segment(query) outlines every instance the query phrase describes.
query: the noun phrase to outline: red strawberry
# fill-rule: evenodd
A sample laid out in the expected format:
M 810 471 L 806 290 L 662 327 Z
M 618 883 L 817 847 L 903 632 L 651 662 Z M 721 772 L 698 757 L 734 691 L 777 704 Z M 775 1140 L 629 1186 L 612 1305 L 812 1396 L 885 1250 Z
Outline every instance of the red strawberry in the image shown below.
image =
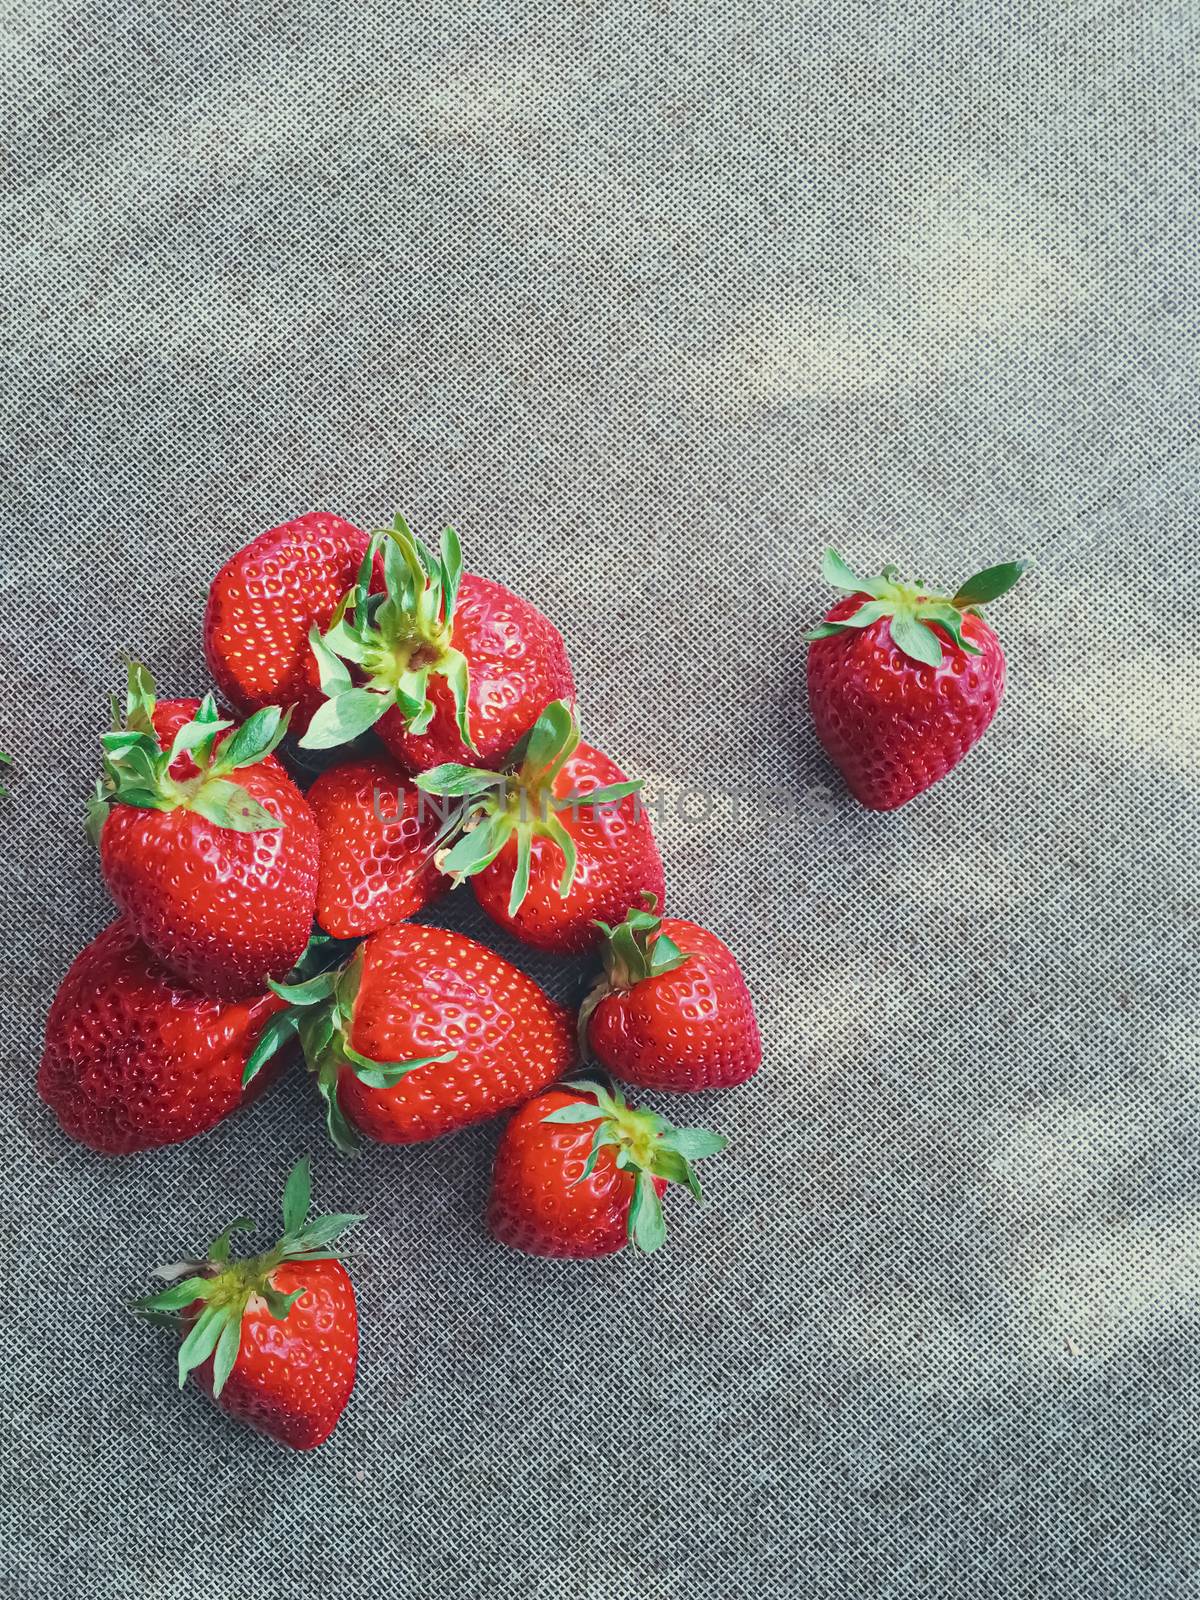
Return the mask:
M 597 946 L 600 936 L 596 920 L 620 921 L 645 891 L 661 900 L 664 892 L 663 868 L 647 812 L 640 799 L 641 781 L 630 782 L 607 756 L 580 741 L 579 729 L 565 701 L 549 705 L 498 774 L 452 763 L 418 776 L 417 785 L 431 794 L 463 798 L 465 805 L 454 831 L 457 840 L 440 861 L 444 871 L 457 878 L 470 876 L 478 901 L 489 916 L 525 942 L 556 954 L 581 954 Z
M 275 707 L 263 709 L 229 734 L 212 701 L 155 703 L 153 679 L 137 664 L 131 665 L 125 725 L 104 736 L 104 773 L 89 808 L 89 827 L 99 844 L 102 872 L 115 902 L 155 957 L 190 985 L 206 993 L 229 997 L 261 993 L 269 977 L 282 977 L 295 965 L 307 942 L 315 906 L 319 847 L 317 825 L 302 795 L 270 753 L 285 732 L 286 720 Z
M 354 1386 L 358 1356 L 357 1308 L 353 1286 L 343 1266 L 329 1255 L 329 1247 L 362 1216 L 342 1214 L 307 1219 L 310 1205 L 310 1164 L 305 1157 L 292 1169 L 283 1196 L 284 1235 L 274 1249 L 258 1257 L 229 1261 L 232 1232 L 254 1227 L 247 1218 L 237 1218 L 210 1244 L 205 1259 L 184 1261 L 159 1270 L 158 1275 L 175 1281 L 164 1291 L 135 1303 L 135 1310 L 153 1319 L 179 1317 L 185 1330 L 177 1358 L 180 1388 L 191 1374 L 229 1416 L 293 1449 L 310 1450 L 330 1437 Z
M 891 566 L 877 578 L 860 580 L 832 549 L 826 551 L 822 569 L 827 581 L 849 593 L 830 610 L 824 623 L 809 633 L 808 686 L 811 711 L 818 737 L 856 799 L 873 810 L 898 808 L 945 776 L 983 735 L 1002 701 L 1006 659 L 996 636 L 977 608 L 1011 589 L 1027 566 L 1020 561 L 987 569 L 966 582 L 952 598 L 925 595 L 921 588 L 900 584 Z
M 716 935 L 691 922 L 657 917 L 652 898 L 646 896 L 648 909 L 637 909 L 617 928 L 605 928 L 604 974 L 580 1011 L 580 1037 L 584 1052 L 616 1076 L 640 1087 L 681 1091 L 726 1087 L 745 1082 L 759 1067 L 763 1051 L 751 998 L 735 956 Z
M 599 1083 L 583 1080 L 554 1089 L 528 1102 L 510 1121 L 497 1149 L 487 1216 L 488 1229 L 499 1242 L 533 1255 L 587 1258 L 616 1254 L 628 1243 L 643 1251 L 654 1251 L 666 1238 L 661 1196 L 669 1181 L 684 1184 L 698 1200 L 703 1198 L 691 1162 L 726 1148 L 727 1139 L 702 1129 L 674 1128 L 656 1115 L 629 1107 L 620 1094 Z
M 453 528 L 443 533 L 438 557 L 417 541 L 400 515 L 392 528 L 373 536 L 371 551 L 382 556 L 383 593 L 370 594 L 371 563 L 366 560 L 331 629 L 312 641 L 327 702 L 315 715 L 301 743 L 307 749 L 335 748 L 374 726 L 396 760 L 410 772 L 474 756 L 485 766 L 497 765 L 551 700 L 575 698 L 572 674 L 561 635 L 535 607 L 498 584 L 462 573 L 461 548 Z
M 325 1102 L 330 1135 L 343 1151 L 355 1148 L 354 1128 L 382 1143 L 403 1144 L 440 1137 L 512 1108 L 562 1075 L 575 1061 L 575 1041 L 568 1011 L 548 998 L 528 976 L 482 944 L 446 929 L 410 923 L 385 929 L 365 940 L 345 967 L 292 986 L 273 986 L 294 1008 L 272 1023 L 247 1067 L 248 1076 L 295 1030 Z
M 316 664 L 309 643 L 310 630 L 328 628 L 341 597 L 354 581 L 370 541 L 367 532 L 326 513 L 311 513 L 263 532 L 231 557 L 212 582 L 204 622 L 204 646 L 210 669 L 222 695 L 238 711 L 246 714 L 270 705 L 293 706 L 292 733 L 301 733 L 323 698 Z
M 417 790 L 390 760 L 380 758 L 352 762 L 327 770 L 311 787 L 306 797 L 316 819 L 320 837 L 320 864 L 316 914 L 319 927 L 337 939 L 360 937 L 406 919 L 449 890 L 450 881 L 437 871 L 432 858 L 442 818 L 437 804 Z
M 269 1079 L 244 1092 L 242 1082 L 246 1060 L 269 1018 L 283 1009 L 283 1001 L 269 993 L 241 1002 L 220 1001 L 188 990 L 154 961 L 126 920 L 113 922 L 75 960 L 59 988 L 48 1015 L 44 1052 L 37 1080 L 39 1095 L 53 1110 L 67 1135 L 112 1156 L 183 1142 L 206 1131 L 257 1094 Z

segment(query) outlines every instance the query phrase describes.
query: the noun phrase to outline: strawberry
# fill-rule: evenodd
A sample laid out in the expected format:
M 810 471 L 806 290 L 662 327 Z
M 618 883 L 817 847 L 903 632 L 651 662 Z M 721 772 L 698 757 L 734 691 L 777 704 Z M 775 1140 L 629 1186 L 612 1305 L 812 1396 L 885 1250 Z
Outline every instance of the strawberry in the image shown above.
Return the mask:
M 204 622 L 204 648 L 213 678 L 227 702 L 245 715 L 271 705 L 294 706 L 292 732 L 301 733 L 323 699 L 316 664 L 309 645 L 310 629 L 328 627 L 342 595 L 354 581 L 369 543 L 369 534 L 333 515 L 312 512 L 261 533 L 223 565 L 211 585 Z
M 891 810 L 903 805 L 949 773 L 986 731 L 1000 704 L 1005 684 L 1005 655 L 995 634 L 984 620 L 978 606 L 1005 593 L 1017 582 L 1028 563 L 1019 561 L 986 569 L 967 581 L 952 598 L 926 595 L 921 587 L 901 584 L 890 566 L 875 579 L 859 579 L 832 549 L 826 551 L 821 571 L 828 582 L 848 593 L 834 605 L 821 625 L 809 633 L 808 684 L 811 712 L 818 737 L 855 798 L 872 810 Z
M 244 1093 L 242 1079 L 247 1058 L 268 1021 L 285 1003 L 270 992 L 246 1001 L 224 1001 L 192 992 L 154 961 L 127 920 L 119 919 L 93 940 L 75 960 L 58 989 L 47 1019 L 44 1051 L 37 1080 L 38 1091 L 69 1136 L 100 1152 L 117 1155 L 183 1142 L 207 1131 L 265 1087 L 269 1077 Z
M 345 1268 L 329 1254 L 329 1247 L 362 1216 L 351 1213 L 308 1218 L 311 1196 L 310 1162 L 305 1157 L 291 1171 L 283 1195 L 283 1236 L 272 1250 L 256 1257 L 230 1261 L 231 1234 L 255 1226 L 247 1217 L 234 1220 L 212 1241 L 203 1260 L 186 1260 L 157 1270 L 172 1286 L 133 1304 L 135 1310 L 153 1320 L 178 1319 L 184 1331 L 177 1358 L 180 1388 L 191 1375 L 228 1415 L 292 1449 L 312 1450 L 330 1436 L 353 1390 L 358 1361 L 358 1331 L 355 1292 Z
M 281 977 L 292 969 L 306 945 L 315 906 L 319 846 L 317 825 L 302 795 L 270 754 L 285 732 L 286 719 L 275 706 L 257 712 L 231 734 L 212 701 L 155 703 L 153 678 L 136 663 L 130 666 L 125 722 L 103 737 L 104 771 L 89 806 L 89 829 L 99 845 L 102 871 L 114 901 L 158 960 L 194 988 L 226 998 L 261 993 L 269 977 Z
M 437 557 L 416 540 L 399 514 L 392 528 L 375 534 L 355 585 L 344 598 L 328 631 L 312 630 L 311 641 L 327 703 L 314 715 L 301 744 L 306 749 L 328 749 L 345 743 L 373 726 L 395 759 L 409 772 L 475 757 L 485 766 L 497 765 L 552 699 L 575 699 L 572 674 L 561 635 L 535 607 L 498 584 L 463 573 L 460 544 L 453 528 L 444 531 Z M 371 593 L 372 562 L 381 557 L 384 592 Z
M 328 1131 L 340 1149 L 351 1152 L 356 1146 L 355 1129 L 382 1143 L 403 1144 L 441 1137 L 515 1106 L 562 1075 L 576 1060 L 570 1014 L 544 994 L 532 979 L 484 945 L 442 928 L 408 923 L 385 929 L 365 940 L 345 966 L 293 985 L 272 985 L 292 1009 L 272 1021 L 246 1067 L 247 1081 L 292 1032 L 297 1034 L 325 1104 Z
M 462 799 L 463 807 L 446 837 L 455 841 L 440 860 L 443 871 L 459 880 L 470 875 L 476 897 L 487 914 L 523 941 L 561 955 L 582 954 L 598 945 L 598 919 L 620 921 L 645 891 L 661 900 L 664 892 L 663 868 L 647 812 L 640 800 L 641 781 L 630 782 L 610 758 L 583 742 L 569 706 L 561 700 L 548 706 L 498 773 L 450 763 L 419 775 L 417 785 L 428 793 Z
M 588 1079 L 550 1090 L 527 1103 L 509 1122 L 496 1153 L 487 1217 L 488 1229 L 499 1242 L 533 1255 L 590 1259 L 617 1253 L 628 1243 L 646 1253 L 659 1247 L 666 1237 L 661 1197 L 669 1181 L 685 1185 L 698 1201 L 703 1197 L 691 1163 L 726 1148 L 725 1137 L 697 1128 L 675 1128 L 656 1115 L 630 1107 L 616 1090 Z
M 621 1079 L 644 1088 L 684 1091 L 726 1087 L 745 1082 L 761 1064 L 761 1040 L 751 998 L 735 956 L 715 934 L 687 920 L 659 918 L 652 897 L 646 896 L 646 909 L 635 909 L 619 927 L 604 927 L 604 973 L 581 1009 L 579 1027 L 582 1052 Z
M 359 937 L 404 920 L 449 890 L 450 881 L 437 871 L 432 858 L 442 817 L 434 802 L 417 790 L 390 760 L 379 758 L 347 763 L 327 770 L 306 794 L 320 833 L 320 864 L 316 908 L 317 922 L 324 931 L 339 939 Z

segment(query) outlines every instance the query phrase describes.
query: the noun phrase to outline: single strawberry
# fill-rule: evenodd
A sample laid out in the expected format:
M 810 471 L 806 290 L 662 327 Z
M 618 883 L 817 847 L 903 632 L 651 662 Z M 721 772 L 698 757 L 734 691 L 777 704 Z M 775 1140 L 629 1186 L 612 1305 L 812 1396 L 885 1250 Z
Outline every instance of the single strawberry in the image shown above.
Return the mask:
M 750 994 L 735 956 L 716 935 L 692 922 L 656 916 L 653 897 L 645 896 L 646 906 L 635 910 L 616 928 L 604 926 L 604 972 L 579 1012 L 581 1052 L 617 1077 L 644 1088 L 684 1091 L 727 1087 L 743 1083 L 759 1069 L 762 1052 L 760 1035 Z
M 232 733 L 212 701 L 155 703 L 153 678 L 138 664 L 131 664 L 125 718 L 103 737 L 104 771 L 89 805 L 89 830 L 99 845 L 103 875 L 115 902 L 156 958 L 194 988 L 226 998 L 261 993 L 269 977 L 281 977 L 291 970 L 306 946 L 315 907 L 319 845 L 317 825 L 304 798 L 271 754 L 286 729 L 286 717 L 274 706 L 258 711 Z
M 327 628 L 342 597 L 355 579 L 370 541 L 367 532 L 327 513 L 310 513 L 259 534 L 225 563 L 211 584 L 204 622 L 204 648 L 213 678 L 226 701 L 244 715 L 272 705 L 293 706 L 292 734 L 302 733 L 323 698 L 316 664 L 309 645 L 310 630 Z
M 389 758 L 375 758 L 346 763 L 328 770 L 312 785 L 306 796 L 320 833 L 320 864 L 316 908 L 318 926 L 339 940 L 360 937 L 406 919 L 448 891 L 451 882 L 438 871 L 432 858 L 444 814 L 438 803 L 418 790 Z
M 327 631 L 311 630 L 311 642 L 327 702 L 314 716 L 300 745 L 311 750 L 343 745 L 373 726 L 395 759 L 409 772 L 475 757 L 485 766 L 497 765 L 552 699 L 575 699 L 573 679 L 561 634 L 535 607 L 498 584 L 463 573 L 460 544 L 453 528 L 443 532 L 437 557 L 416 540 L 402 516 L 396 516 L 392 529 L 375 533 L 354 587 L 347 593 Z M 373 562 L 382 561 L 382 593 L 371 593 Z
M 451 763 L 419 775 L 417 785 L 428 793 L 462 801 L 462 807 L 445 836 L 449 847 L 438 859 L 443 870 L 457 880 L 470 876 L 477 899 L 488 915 L 526 943 L 562 955 L 582 954 L 596 947 L 600 938 L 597 920 L 620 921 L 645 891 L 662 900 L 664 872 L 648 814 L 640 799 L 641 781 L 629 781 L 611 759 L 583 742 L 569 705 L 559 700 L 547 707 L 498 773 Z
M 157 1275 L 171 1283 L 167 1289 L 134 1303 L 134 1309 L 149 1319 L 180 1321 L 183 1334 L 178 1354 L 179 1386 L 191 1375 L 228 1415 L 291 1449 L 312 1450 L 330 1436 L 350 1397 L 357 1371 L 358 1331 L 355 1292 L 344 1266 L 330 1255 L 330 1246 L 363 1216 L 341 1213 L 309 1219 L 311 1181 L 309 1160 L 303 1157 L 291 1170 L 282 1199 L 284 1234 L 272 1250 L 255 1257 L 230 1261 L 232 1234 L 254 1228 L 249 1218 L 235 1218 L 209 1246 L 205 1257 L 158 1269 Z
M 245 1001 L 224 1001 L 190 991 L 153 959 L 127 920 L 119 918 L 91 942 L 75 960 L 60 985 L 47 1018 L 44 1051 L 37 1079 L 38 1091 L 69 1136 L 99 1152 L 118 1155 L 179 1143 L 203 1133 L 265 1089 L 274 1071 L 243 1090 L 243 1070 L 260 1033 L 285 1002 L 269 992 Z
M 666 1237 L 661 1197 L 669 1181 L 686 1186 L 698 1201 L 703 1197 L 691 1162 L 723 1150 L 729 1142 L 722 1136 L 698 1128 L 675 1128 L 655 1114 L 630 1107 L 616 1090 L 588 1079 L 552 1089 L 525 1104 L 507 1125 L 496 1154 L 487 1217 L 488 1228 L 497 1241 L 529 1254 L 557 1257 L 592 1258 L 618 1253 L 627 1243 L 646 1253 L 659 1247 Z
M 573 1024 L 568 1010 L 549 999 L 531 978 L 488 948 L 460 934 L 436 927 L 409 923 L 385 929 L 365 940 L 343 968 L 322 973 L 300 984 L 272 986 L 291 1008 L 273 1020 L 246 1066 L 247 1082 L 279 1046 L 296 1033 L 325 1104 L 328 1130 L 337 1147 L 348 1152 L 356 1147 L 355 1129 L 381 1143 L 404 1144 L 441 1137 L 514 1107 L 568 1071 L 576 1059 Z
M 903 805 L 949 773 L 986 731 L 1000 704 L 1005 684 L 1005 658 L 1000 643 L 978 608 L 1013 588 L 1028 564 L 1020 561 L 989 568 L 968 580 L 953 597 L 927 596 L 922 587 L 899 583 L 894 566 L 872 579 L 859 579 L 831 548 L 825 554 L 821 570 L 829 584 L 848 592 L 809 635 L 808 684 L 810 707 L 818 738 L 857 800 L 872 810 L 891 810 Z

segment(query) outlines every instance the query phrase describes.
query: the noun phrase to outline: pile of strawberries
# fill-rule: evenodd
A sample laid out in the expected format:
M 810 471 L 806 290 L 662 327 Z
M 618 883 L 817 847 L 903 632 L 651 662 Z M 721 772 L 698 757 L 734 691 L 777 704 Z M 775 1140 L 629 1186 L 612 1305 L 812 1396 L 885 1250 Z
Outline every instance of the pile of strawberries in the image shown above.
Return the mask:
M 758 1069 L 762 1045 L 739 964 L 714 933 L 663 915 L 664 869 L 637 783 L 579 735 L 572 671 L 561 635 L 537 609 L 499 584 L 463 572 L 458 537 L 447 529 L 435 555 L 399 519 L 372 536 L 334 516 L 310 515 L 265 532 L 237 553 L 211 584 L 204 646 L 219 698 L 160 700 L 147 670 L 131 663 L 123 715 L 115 706 L 88 820 L 118 917 L 72 964 L 49 1011 L 38 1089 L 71 1137 L 114 1156 L 197 1137 L 261 1092 L 297 1056 L 308 1065 L 333 1144 L 350 1152 L 364 1139 L 400 1145 L 439 1137 L 512 1110 L 497 1151 L 486 1223 L 498 1241 L 536 1255 L 589 1258 L 662 1243 L 667 1184 L 701 1195 L 693 1163 L 724 1148 L 724 1138 L 630 1106 L 614 1082 L 681 1092 L 741 1083 Z M 354 1384 L 358 1335 L 353 1287 L 329 1248 L 355 1217 L 309 1219 L 308 1161 L 287 1180 L 281 1242 L 261 1256 L 231 1260 L 231 1229 L 139 1309 L 181 1321 L 180 1381 L 192 1372 L 228 1412 L 297 1449 L 327 1438 Z M 475 939 L 410 918 L 468 879 L 483 911 L 518 939 L 549 953 L 597 958 L 596 982 L 575 1014 L 549 998 L 527 974 Z M 599 1075 L 573 1078 L 582 1059 Z
M 124 713 L 115 705 L 88 822 L 119 917 L 78 956 L 49 1013 L 38 1087 L 69 1136 L 113 1156 L 181 1142 L 203 1133 L 261 1092 L 296 1057 L 307 1065 L 336 1148 L 429 1141 L 511 1110 L 496 1153 L 486 1224 L 499 1242 L 536 1255 L 587 1258 L 661 1245 L 668 1184 L 701 1194 L 693 1163 L 725 1148 L 724 1137 L 632 1107 L 614 1082 L 677 1093 L 742 1083 L 758 1069 L 762 1048 L 751 999 L 735 957 L 712 931 L 663 914 L 663 865 L 637 783 L 579 735 L 572 673 L 561 635 L 535 607 L 497 583 L 463 572 L 458 537 L 448 529 L 433 554 L 401 519 L 371 535 L 335 517 L 311 514 L 262 533 L 222 567 L 211 587 L 203 636 L 219 699 L 158 700 L 148 671 L 131 663 Z M 977 608 L 1015 583 L 1022 564 L 988 569 L 947 599 L 898 582 L 894 570 L 860 580 L 829 550 L 823 571 L 845 595 L 810 637 L 809 696 L 817 732 L 857 798 L 876 810 L 898 807 L 946 774 L 987 728 L 1004 690 L 1004 653 Z M 310 1448 L 329 1436 L 353 1388 L 358 1350 L 355 1290 L 330 1248 L 358 1216 L 311 1217 L 308 1159 L 286 1181 L 281 1240 L 260 1256 L 231 1258 L 232 1222 L 199 1258 L 162 1270 L 170 1285 L 137 1308 L 180 1322 L 179 1382 L 193 1374 L 226 1411 L 293 1448 Z M 522 942 L 565 957 L 594 956 L 596 980 L 574 1014 L 550 999 L 527 974 L 476 940 L 411 918 L 468 879 L 484 913 Z

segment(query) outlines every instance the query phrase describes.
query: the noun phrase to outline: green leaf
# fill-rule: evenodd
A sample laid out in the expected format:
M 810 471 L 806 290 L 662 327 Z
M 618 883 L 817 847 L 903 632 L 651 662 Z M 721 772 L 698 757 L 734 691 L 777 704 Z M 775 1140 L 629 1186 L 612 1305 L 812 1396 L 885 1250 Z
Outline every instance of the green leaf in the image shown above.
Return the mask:
M 890 633 L 893 644 L 910 658 L 936 668 L 942 661 L 942 646 L 935 634 L 907 612 L 898 612 L 890 619 Z
M 624 782 L 612 784 L 582 793 L 574 791 L 562 798 L 553 802 L 555 810 L 576 810 L 613 804 L 628 796 L 640 792 L 644 786 L 644 780 L 632 780 Z
M 331 700 L 352 688 L 351 675 L 344 662 L 336 655 L 328 642 L 320 633 L 319 629 L 314 626 L 309 633 L 309 644 L 317 663 L 321 690 Z
M 457 729 L 464 745 L 472 752 L 478 749 L 470 729 L 469 718 L 469 690 L 470 686 L 469 663 L 466 656 L 456 649 L 447 649 L 437 666 L 437 670 L 449 687 L 454 703 Z
M 240 1348 L 242 1327 L 240 1317 L 232 1315 L 224 1323 L 216 1346 L 213 1365 L 213 1396 L 219 1397 L 234 1367 Z
M 192 1275 L 153 1295 L 136 1300 L 133 1304 L 133 1309 L 138 1312 L 170 1313 L 183 1311 L 195 1301 L 204 1298 L 210 1286 L 211 1279 Z
M 440 870 L 452 877 L 470 876 L 481 871 L 496 859 L 511 833 L 511 827 L 501 819 L 496 819 L 496 826 L 489 818 L 463 834 L 446 856 Z
M 227 779 L 218 778 L 204 784 L 191 795 L 187 802 L 187 808 L 222 829 L 242 833 L 252 833 L 278 830 L 285 826 L 241 786 Z
M 243 1088 L 248 1086 L 265 1064 L 297 1030 L 299 1019 L 292 1013 L 287 1012 L 274 1015 L 264 1027 L 247 1059 L 242 1077 Z
M 827 621 L 803 633 L 802 637 L 805 642 L 814 642 L 821 639 L 834 636 L 849 631 L 844 623 Z
M 294 1241 L 294 1250 L 298 1252 L 312 1252 L 331 1245 L 353 1226 L 365 1219 L 365 1214 L 330 1214 L 316 1217 Z M 292 1250 L 287 1250 L 288 1257 L 292 1259 Z
M 691 958 L 691 953 L 683 951 L 666 933 L 660 933 L 654 940 L 650 948 L 650 976 L 661 976 L 678 969 Z
M 671 1128 L 661 1136 L 660 1142 L 662 1146 L 675 1151 L 689 1161 L 694 1161 L 719 1153 L 728 1147 L 729 1141 L 727 1137 L 701 1128 Z
M 368 1087 L 386 1089 L 393 1087 L 412 1071 L 435 1064 L 446 1064 L 456 1059 L 458 1051 L 451 1050 L 435 1055 L 395 1062 L 379 1062 L 362 1055 L 347 1044 L 343 1044 L 343 1052 L 356 1077 Z
M 262 1296 L 273 1319 L 280 1322 L 285 1321 L 293 1306 L 307 1291 L 305 1286 L 285 1294 L 268 1284 L 262 1289 Z M 287 1260 L 299 1259 L 289 1251 Z
M 827 547 L 822 557 L 821 574 L 825 581 L 832 586 L 852 593 L 860 591 L 863 586 L 861 581 L 832 547 Z
M 649 1253 L 659 1248 L 666 1239 L 665 1220 L 661 1202 L 652 1179 L 646 1172 L 639 1172 L 636 1179 L 634 1194 L 627 1225 L 629 1241 L 640 1251 Z
M 443 576 L 443 616 L 446 624 L 452 621 L 463 570 L 461 543 L 454 527 L 448 527 L 441 533 L 440 548 Z
M 178 1354 L 178 1371 L 179 1387 L 183 1387 L 190 1372 L 202 1364 L 213 1353 L 228 1318 L 230 1308 L 208 1304 L 203 1309 L 180 1346 Z
M 290 1172 L 286 1182 L 282 1200 L 282 1216 L 285 1235 L 297 1235 L 303 1226 L 311 1205 L 311 1161 L 306 1155 L 296 1162 Z
M 180 755 L 193 753 L 212 739 L 217 732 L 233 725 L 228 719 L 209 723 L 202 721 L 196 718 L 182 726 L 175 735 L 166 759 L 168 769 Z
M 499 795 L 504 792 L 507 780 L 503 774 L 496 772 L 455 763 L 446 763 L 420 773 L 413 780 L 419 788 L 428 793 L 449 797 L 474 795 L 493 790 Z
M 528 893 L 530 882 L 532 851 L 532 833 L 528 827 L 519 827 L 516 832 L 516 863 L 509 896 L 508 911 L 510 916 L 515 915 Z
M 349 688 L 328 700 L 319 708 L 299 744 L 304 749 L 329 749 L 351 741 L 372 727 L 395 702 L 393 695 L 360 688 Z
M 578 746 L 579 734 L 571 708 L 564 699 L 548 704 L 528 732 L 520 764 L 534 774 L 552 768 L 565 750 L 568 755 Z
M 278 706 L 267 706 L 254 713 L 223 743 L 217 755 L 215 770 L 229 772 L 259 763 L 277 747 L 286 732 L 288 718 Z
M 994 566 L 979 572 L 965 582 L 953 597 L 953 604 L 960 607 L 981 605 L 999 597 L 1013 588 L 1030 564 L 1028 560 L 1019 560 Z
M 608 1113 L 603 1107 L 585 1102 L 576 1102 L 556 1109 L 541 1119 L 544 1123 L 557 1124 L 575 1124 L 607 1119 Z
M 337 969 L 330 969 L 302 982 L 291 984 L 268 980 L 268 985 L 272 992 L 292 1005 L 304 1007 L 332 997 L 338 983 L 339 973 Z
M 255 1225 L 253 1219 L 243 1216 L 233 1220 L 217 1235 L 208 1247 L 207 1256 L 210 1261 L 222 1265 L 229 1260 L 232 1235 L 236 1232 L 251 1232 Z
M 336 1078 L 336 1074 L 330 1076 L 318 1075 L 318 1090 L 324 1103 L 326 1127 L 331 1141 L 342 1154 L 353 1155 L 358 1154 L 359 1142 L 354 1130 L 342 1109 L 337 1095 Z

